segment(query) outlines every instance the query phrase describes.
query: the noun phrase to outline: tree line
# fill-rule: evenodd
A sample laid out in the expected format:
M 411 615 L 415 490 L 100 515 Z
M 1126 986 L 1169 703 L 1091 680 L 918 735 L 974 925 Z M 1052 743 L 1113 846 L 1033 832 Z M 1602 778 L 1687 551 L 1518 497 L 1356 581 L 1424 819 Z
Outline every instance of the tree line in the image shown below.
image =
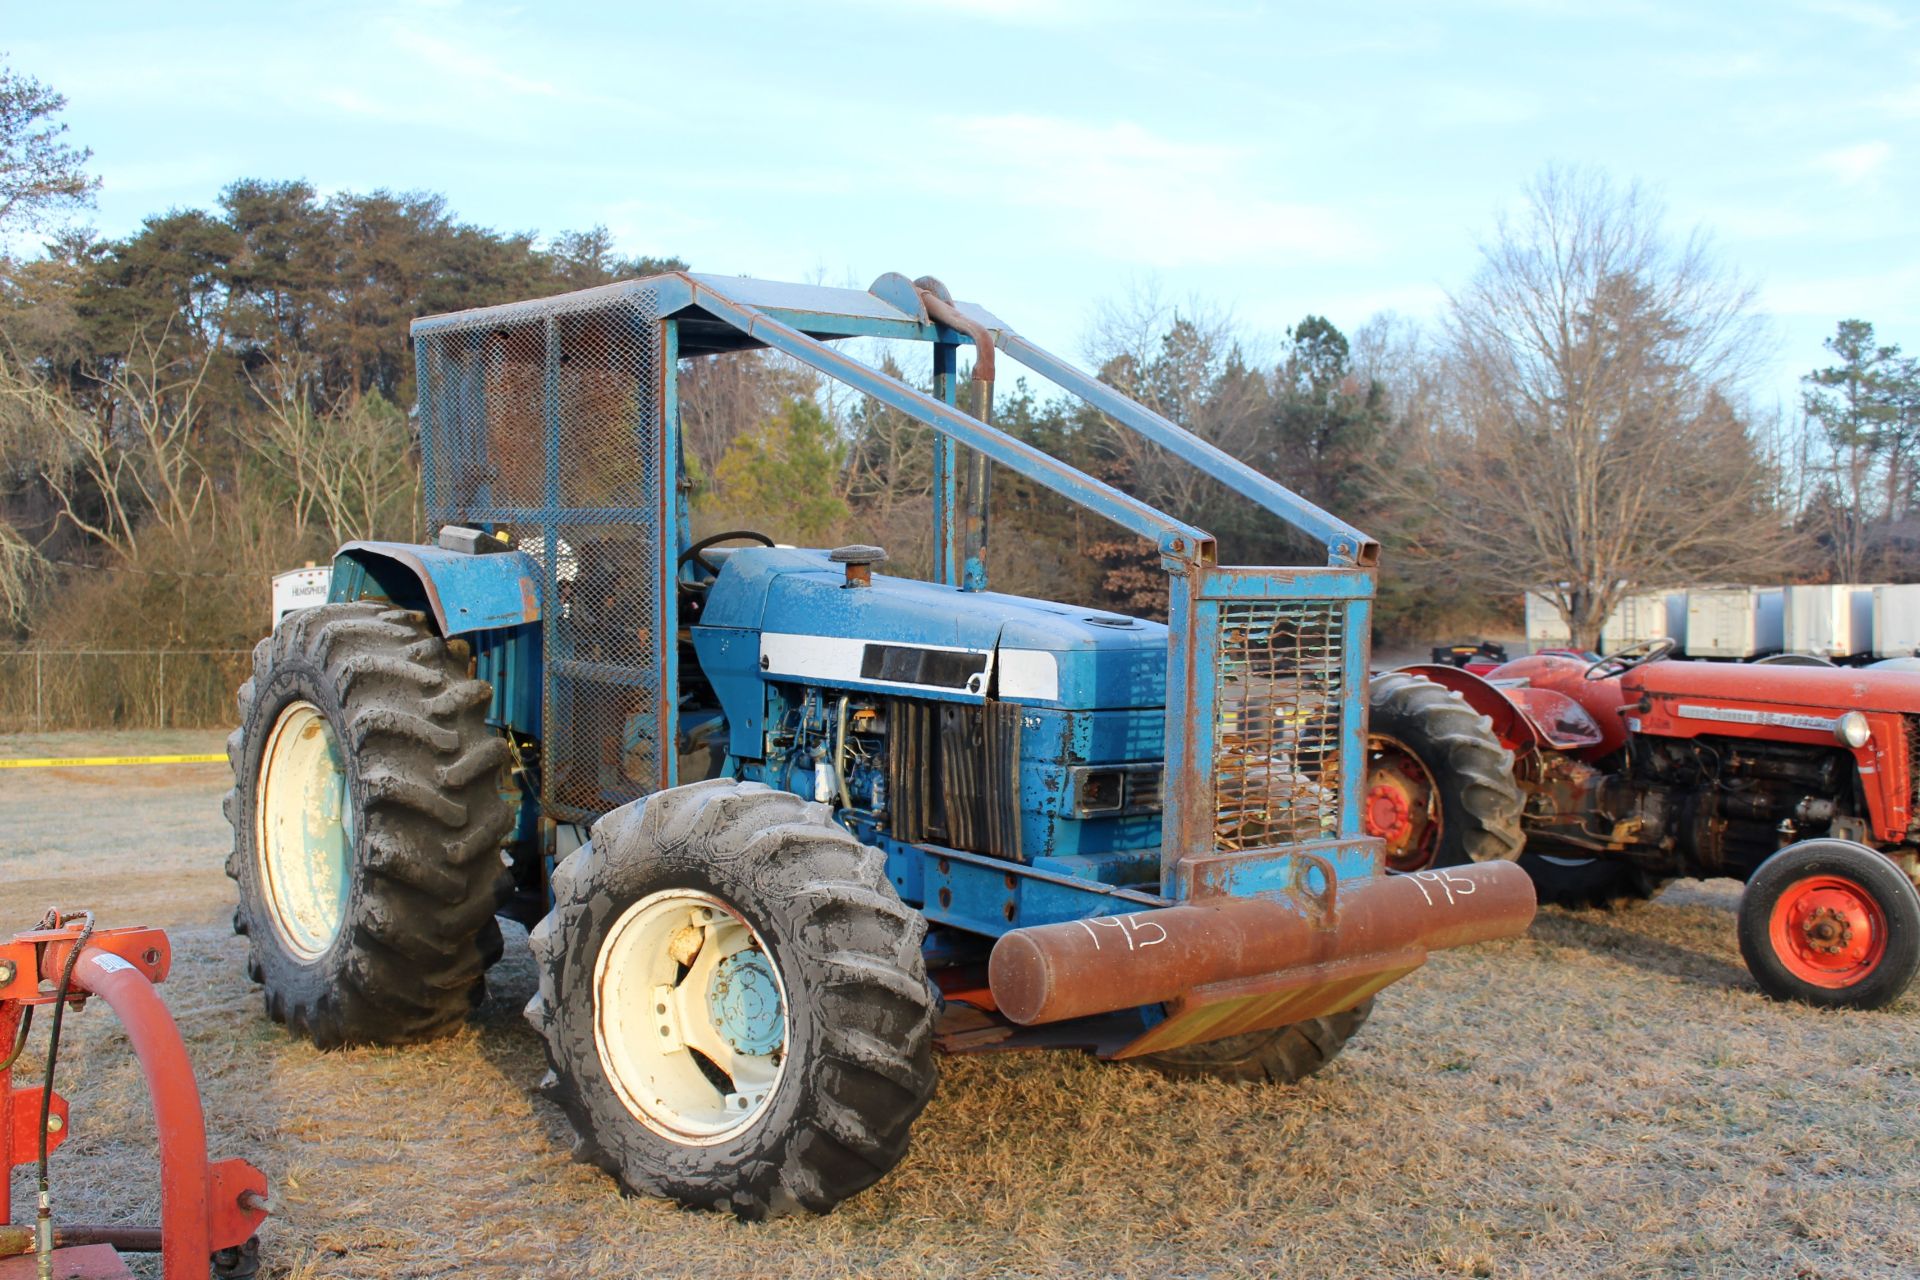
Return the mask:
M 1594 173 L 1550 171 L 1528 188 L 1525 212 L 1493 229 L 1478 270 L 1430 325 L 1379 315 L 1350 334 L 1312 313 L 1269 342 L 1222 310 L 1142 289 L 1098 309 L 1085 355 L 1104 380 L 1374 535 L 1386 546 L 1377 621 L 1385 632 L 1422 637 L 1498 628 L 1512 619 L 1522 589 L 1546 589 L 1588 643 L 1622 592 L 1704 579 L 1910 577 L 1920 550 L 1920 372 L 1862 321 L 1844 321 L 1829 344 L 1835 364 L 1810 373 L 1801 414 L 1756 409 L 1746 394 L 1765 342 L 1749 293 L 1699 237 L 1673 237 L 1643 194 Z M 83 647 L 136 632 L 155 647 L 246 646 L 265 628 L 265 580 L 355 537 L 422 538 L 408 323 L 415 316 L 553 294 L 683 266 L 674 256 L 622 256 L 603 227 L 547 238 L 466 224 L 431 192 L 319 193 L 305 181 L 237 180 L 210 209 L 167 210 L 117 239 L 72 226 L 95 190 L 86 150 L 67 141 L 56 91 L 0 68 L 0 237 L 42 236 L 39 252 L 0 255 L 0 607 L 15 641 Z M 765 355 L 689 359 L 682 368 L 682 440 L 701 530 L 755 525 L 786 542 L 880 542 L 904 573 L 928 572 L 931 447 L 924 426 Z M 1230 563 L 1316 563 L 1315 547 L 1085 406 L 1017 384 L 1001 387 L 995 422 L 1067 461 L 1217 535 Z M 1155 550 L 1005 471 L 995 477 L 989 565 L 997 588 L 1156 614 L 1166 607 Z M 884 369 L 924 386 L 928 374 L 879 344 L 867 352 Z

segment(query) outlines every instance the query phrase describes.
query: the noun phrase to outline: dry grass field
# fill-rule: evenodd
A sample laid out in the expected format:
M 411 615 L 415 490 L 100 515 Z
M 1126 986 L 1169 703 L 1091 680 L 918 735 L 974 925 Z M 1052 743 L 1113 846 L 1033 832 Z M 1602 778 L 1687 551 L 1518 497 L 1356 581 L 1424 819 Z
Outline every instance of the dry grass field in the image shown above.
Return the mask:
M 1920 999 L 1879 1014 L 1819 1013 L 1763 1000 L 1740 965 L 1732 931 L 1734 886 L 1681 883 L 1652 904 L 1623 914 L 1546 912 L 1526 938 L 1442 956 L 1385 995 L 1373 1020 L 1327 1073 L 1293 1090 L 1179 1083 L 1069 1054 L 1026 1054 L 950 1059 L 905 1163 L 884 1183 L 827 1218 L 752 1226 L 620 1196 L 603 1175 L 570 1161 L 564 1120 L 536 1094 L 542 1056 L 519 1012 L 533 981 L 516 933 L 486 1002 L 464 1033 L 422 1050 L 315 1053 L 267 1022 L 228 926 L 234 895 L 220 868 L 229 837 L 218 808 L 227 770 L 214 766 L 0 771 L 0 930 L 27 927 L 48 905 L 95 908 L 104 924 L 164 924 L 177 950 L 167 994 L 199 1067 L 216 1155 L 248 1155 L 268 1171 L 282 1209 L 263 1234 L 268 1275 L 295 1277 L 1669 1276 L 1868 1277 L 1920 1275 Z M 74 1101 L 75 1135 L 54 1159 L 57 1215 L 64 1220 L 153 1220 L 149 1127 L 138 1076 L 109 1010 L 95 1007 L 70 1021 L 59 1086 Z M 0 755 L 219 749 L 217 734 L 55 735 L 0 740 Z M 29 1205 L 30 1169 L 15 1174 L 16 1206 Z

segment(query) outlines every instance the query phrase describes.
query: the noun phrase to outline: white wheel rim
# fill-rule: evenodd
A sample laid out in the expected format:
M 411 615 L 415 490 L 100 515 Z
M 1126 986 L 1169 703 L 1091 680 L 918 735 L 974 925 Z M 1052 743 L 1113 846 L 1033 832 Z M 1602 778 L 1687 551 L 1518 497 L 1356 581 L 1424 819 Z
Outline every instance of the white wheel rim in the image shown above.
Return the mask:
M 596 956 L 594 975 L 595 1038 L 602 1068 L 625 1108 L 650 1129 L 679 1144 L 712 1145 L 745 1131 L 765 1112 L 782 1076 L 788 1037 L 787 999 L 779 970 L 758 932 L 722 900 L 696 890 L 671 889 L 649 894 L 623 911 Z
M 256 855 L 260 881 L 274 928 L 287 949 L 302 960 L 315 960 L 332 946 L 343 926 L 349 893 L 353 835 L 347 777 L 337 740 L 325 716 L 311 702 L 295 701 L 282 710 L 268 738 L 256 786 Z

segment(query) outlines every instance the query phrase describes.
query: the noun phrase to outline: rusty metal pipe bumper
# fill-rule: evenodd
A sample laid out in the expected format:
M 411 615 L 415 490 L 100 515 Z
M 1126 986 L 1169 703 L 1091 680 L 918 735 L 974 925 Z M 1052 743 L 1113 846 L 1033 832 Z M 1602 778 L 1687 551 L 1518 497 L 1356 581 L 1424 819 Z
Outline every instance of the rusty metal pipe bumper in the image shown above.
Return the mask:
M 1337 885 L 1324 894 L 1210 899 L 1140 913 L 1017 929 L 1000 938 L 990 956 L 988 981 L 1000 1012 L 1020 1024 L 1042 1024 L 1154 1004 L 1176 1005 L 1169 1018 L 1215 1008 L 1213 1019 L 1189 1017 L 1188 1032 L 1174 1032 L 1176 1044 L 1225 1035 L 1347 1008 L 1423 963 L 1428 952 L 1522 933 L 1535 917 L 1536 897 L 1529 875 L 1514 863 L 1496 862 Z

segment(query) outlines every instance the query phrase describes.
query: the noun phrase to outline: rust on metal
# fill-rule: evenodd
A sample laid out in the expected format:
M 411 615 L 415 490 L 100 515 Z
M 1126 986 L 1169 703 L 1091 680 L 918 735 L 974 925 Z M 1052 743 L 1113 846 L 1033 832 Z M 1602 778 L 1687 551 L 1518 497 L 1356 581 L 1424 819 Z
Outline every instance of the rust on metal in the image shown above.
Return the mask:
M 52 1274 L 60 1280 L 133 1280 L 134 1275 L 111 1246 L 103 1244 L 56 1248 L 51 1258 Z M 38 1280 L 37 1258 L 26 1256 L 0 1257 L 0 1280 Z
M 944 286 L 931 277 L 922 277 L 914 282 L 914 289 L 930 318 L 950 329 L 967 334 L 977 349 L 971 376 L 971 381 L 990 384 L 994 382 L 996 346 L 992 334 L 987 327 L 963 315 L 952 303 Z
M 1337 900 L 1317 911 L 1291 895 L 1213 899 L 1158 910 L 1017 929 L 998 940 L 989 960 L 990 987 L 999 1011 L 1021 1024 L 1046 1023 L 1176 1000 L 1224 984 L 1258 984 L 1230 994 L 1272 996 L 1283 990 L 1319 991 L 1358 1002 L 1372 977 L 1410 973 L 1431 951 L 1518 934 L 1529 927 L 1537 905 L 1527 872 L 1512 863 L 1488 863 L 1342 885 Z
M 158 1227 L 79 1224 L 53 1227 L 53 1242 L 56 1249 L 92 1245 L 105 1245 L 123 1253 L 158 1253 L 162 1247 L 162 1230 Z M 32 1227 L 0 1225 L 0 1258 L 28 1253 L 34 1248 Z

